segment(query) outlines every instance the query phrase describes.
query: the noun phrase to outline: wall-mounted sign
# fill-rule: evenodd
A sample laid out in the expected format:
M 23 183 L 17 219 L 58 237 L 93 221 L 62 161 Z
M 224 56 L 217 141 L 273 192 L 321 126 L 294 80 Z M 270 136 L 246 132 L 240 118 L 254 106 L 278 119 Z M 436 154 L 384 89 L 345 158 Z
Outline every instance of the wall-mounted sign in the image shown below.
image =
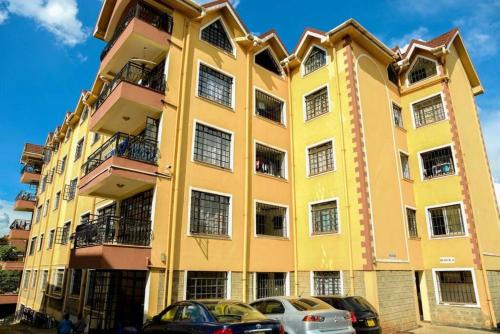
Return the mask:
M 451 264 L 455 263 L 455 258 L 453 257 L 440 257 L 440 263 L 443 264 Z

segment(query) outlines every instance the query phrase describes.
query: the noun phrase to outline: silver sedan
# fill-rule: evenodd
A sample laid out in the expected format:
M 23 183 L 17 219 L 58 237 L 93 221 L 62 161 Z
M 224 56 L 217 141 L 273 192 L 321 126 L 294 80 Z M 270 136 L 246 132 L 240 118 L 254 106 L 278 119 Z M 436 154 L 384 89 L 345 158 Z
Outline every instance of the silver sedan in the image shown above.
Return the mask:
M 324 302 L 318 299 L 310 297 L 269 297 L 257 300 L 250 305 L 254 307 L 269 318 L 280 321 L 284 327 L 285 333 L 290 334 L 354 334 L 355 332 L 352 326 L 350 313 L 346 311 L 336 309 Z

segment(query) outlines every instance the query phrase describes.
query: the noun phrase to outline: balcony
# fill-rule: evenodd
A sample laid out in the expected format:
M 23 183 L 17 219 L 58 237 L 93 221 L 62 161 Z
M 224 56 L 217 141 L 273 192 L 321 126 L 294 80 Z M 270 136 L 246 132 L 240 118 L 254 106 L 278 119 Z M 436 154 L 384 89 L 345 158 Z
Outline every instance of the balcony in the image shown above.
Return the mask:
M 28 184 L 39 183 L 40 181 L 41 176 L 42 166 L 41 164 L 27 163 L 22 167 L 21 171 L 21 175 L 20 182 L 23 183 Z
M 157 163 L 157 142 L 153 140 L 139 136 L 132 136 L 121 133 L 117 133 L 107 141 L 93 153 L 89 157 L 82 167 L 83 176 L 80 181 L 79 188 L 79 194 L 83 195 L 117 199 L 125 198 L 145 190 L 152 188 L 156 182 Z
M 25 191 L 21 191 L 16 197 L 14 205 L 14 210 L 17 211 L 34 211 L 36 204 L 36 194 Z
M 165 55 L 169 47 L 169 42 L 173 27 L 173 17 L 143 2 L 140 2 L 126 10 L 126 11 L 117 25 L 111 38 L 101 54 L 101 64 L 99 73 L 103 75 L 116 73 L 131 59 L 135 57 L 146 58 L 150 60 L 157 59 Z
M 24 147 L 21 158 L 21 163 L 26 163 L 31 160 L 37 160 L 42 161 L 43 157 L 44 148 L 43 146 L 27 143 Z
M 76 231 L 73 236 L 74 248 L 71 250 L 69 267 L 74 268 L 112 269 L 119 270 L 147 270 L 151 253 L 150 243 L 151 237 L 151 221 L 147 220 L 110 216 L 95 216 L 87 223 L 77 226 Z
M 137 130 L 144 128 L 147 118 L 159 118 L 162 111 L 165 88 L 164 67 L 164 61 L 151 69 L 142 64 L 131 62 L 127 63 L 114 78 L 111 82 L 106 85 L 97 99 L 95 103 L 95 111 L 92 116 L 90 122 L 90 129 L 94 132 L 114 133 L 118 132 L 131 133 L 137 133 Z

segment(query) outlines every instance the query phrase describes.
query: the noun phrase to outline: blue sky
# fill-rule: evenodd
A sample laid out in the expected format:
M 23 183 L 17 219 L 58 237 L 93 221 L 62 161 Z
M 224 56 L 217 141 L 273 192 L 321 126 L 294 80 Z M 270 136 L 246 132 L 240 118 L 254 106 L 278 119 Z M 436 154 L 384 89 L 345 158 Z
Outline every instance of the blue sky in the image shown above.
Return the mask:
M 0 84 L 0 111 L 2 116 L 0 126 L 1 159 L 0 170 L 0 234 L 5 231 L 6 224 L 18 216 L 10 210 L 16 193 L 23 188 L 19 183 L 19 158 L 24 142 L 44 143 L 47 133 L 60 124 L 66 111 L 74 109 L 81 90 L 90 88 L 99 64 L 99 54 L 104 46 L 103 42 L 91 36 L 102 2 L 98 0 L 0 0 L 0 41 L 3 46 L 0 58 L 2 77 Z M 482 123 L 497 189 L 500 190 L 500 83 L 498 79 L 500 54 L 500 0 L 420 0 L 416 1 L 402 0 L 358 1 L 309 0 L 305 2 L 301 0 L 234 0 L 233 4 L 251 31 L 261 33 L 271 28 L 276 29 L 288 48 L 292 50 L 305 27 L 313 27 L 327 31 L 352 16 L 389 46 L 407 44 L 411 38 L 429 39 L 456 26 L 460 29 L 486 91 L 484 95 L 477 98 Z

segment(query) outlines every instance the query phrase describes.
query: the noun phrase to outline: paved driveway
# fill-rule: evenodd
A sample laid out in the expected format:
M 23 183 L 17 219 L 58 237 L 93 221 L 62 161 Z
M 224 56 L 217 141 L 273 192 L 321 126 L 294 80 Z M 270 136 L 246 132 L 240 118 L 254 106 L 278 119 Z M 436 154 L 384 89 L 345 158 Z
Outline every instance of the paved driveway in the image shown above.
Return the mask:
M 407 333 L 424 334 L 487 334 L 491 334 L 495 332 L 490 331 L 480 330 L 466 329 L 453 327 L 441 326 L 427 324 L 423 324 L 420 328 Z

